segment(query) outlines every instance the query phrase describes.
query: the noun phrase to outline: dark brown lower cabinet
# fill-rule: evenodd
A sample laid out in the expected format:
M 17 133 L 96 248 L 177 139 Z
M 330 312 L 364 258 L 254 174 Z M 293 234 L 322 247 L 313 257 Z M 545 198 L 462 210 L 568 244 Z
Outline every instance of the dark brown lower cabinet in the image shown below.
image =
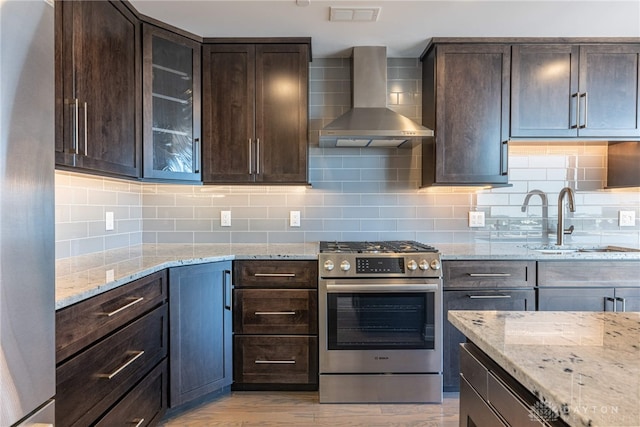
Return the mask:
M 177 267 L 169 269 L 170 321 L 170 385 L 169 406 L 173 408 L 225 389 L 232 384 L 232 349 L 231 262 L 215 262 L 204 264 Z
M 450 310 L 491 310 L 514 311 L 535 311 L 536 297 L 534 289 L 521 289 L 517 290 L 509 289 L 476 289 L 474 290 L 461 290 L 451 291 L 446 289 L 443 293 L 443 312 L 445 313 L 443 333 L 443 389 L 446 393 L 459 391 L 459 366 L 460 362 L 459 345 L 465 342 L 465 336 L 446 319 L 446 313 Z
M 167 407 L 167 396 L 168 372 L 166 358 L 150 373 L 95 425 L 98 427 L 129 426 L 145 426 L 156 425 L 162 417 Z
M 153 368 L 166 359 L 168 350 L 167 329 L 168 322 L 167 305 L 163 304 L 114 333 L 97 342 L 57 367 L 56 372 L 56 426 L 82 426 L 93 425 L 99 418 L 107 416 L 113 405 L 128 398 L 129 391 L 146 377 Z M 158 419 L 164 411 L 164 407 L 160 406 L 154 411 Z
M 318 361 L 318 344 L 316 336 L 288 336 L 266 335 L 242 335 L 234 337 L 234 379 L 237 384 L 243 384 L 246 389 L 256 389 L 255 385 L 263 384 L 311 384 L 312 390 L 317 383 Z

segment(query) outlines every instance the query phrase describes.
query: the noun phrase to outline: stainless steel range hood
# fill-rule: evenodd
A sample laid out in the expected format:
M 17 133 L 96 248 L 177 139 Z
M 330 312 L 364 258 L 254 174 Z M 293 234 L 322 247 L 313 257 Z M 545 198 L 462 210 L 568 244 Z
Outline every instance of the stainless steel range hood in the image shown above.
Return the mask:
M 418 124 L 412 120 L 387 108 L 387 73 L 386 46 L 362 46 L 353 48 L 352 58 L 352 109 L 336 119 L 320 131 L 320 147 L 409 147 L 422 142 L 423 138 L 433 136 L 433 131 Z

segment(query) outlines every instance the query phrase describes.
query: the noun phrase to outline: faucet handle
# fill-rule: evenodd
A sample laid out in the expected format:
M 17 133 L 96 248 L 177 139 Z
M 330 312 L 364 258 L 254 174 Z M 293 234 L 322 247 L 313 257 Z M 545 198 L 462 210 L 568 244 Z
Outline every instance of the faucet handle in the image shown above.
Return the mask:
M 573 233 L 574 229 L 574 225 L 571 225 L 570 227 L 564 230 L 564 234 L 567 235 L 571 235 Z

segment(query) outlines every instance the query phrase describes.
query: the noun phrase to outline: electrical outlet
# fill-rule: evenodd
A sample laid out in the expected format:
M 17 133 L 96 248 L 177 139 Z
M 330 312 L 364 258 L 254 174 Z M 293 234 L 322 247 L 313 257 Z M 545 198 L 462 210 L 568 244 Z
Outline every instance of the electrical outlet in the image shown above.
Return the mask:
M 106 231 L 110 231 L 114 230 L 114 212 L 106 212 L 105 219 L 105 229 Z
M 620 228 L 621 227 L 630 226 L 635 226 L 635 211 L 621 211 L 623 210 L 619 211 L 619 215 L 618 219 Z
M 469 211 L 469 227 L 473 228 L 476 227 L 484 227 L 485 225 L 485 215 L 483 211 Z
M 221 211 L 220 216 L 220 223 L 221 227 L 230 227 L 231 225 L 231 211 Z
M 300 219 L 301 219 L 300 215 L 300 211 L 290 211 L 290 227 L 300 227 Z

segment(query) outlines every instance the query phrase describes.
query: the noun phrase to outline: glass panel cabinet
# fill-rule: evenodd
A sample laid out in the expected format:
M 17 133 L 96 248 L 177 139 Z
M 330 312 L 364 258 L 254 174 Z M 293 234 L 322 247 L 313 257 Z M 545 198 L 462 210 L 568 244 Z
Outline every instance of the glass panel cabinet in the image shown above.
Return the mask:
M 173 180 L 189 180 L 200 181 L 200 137 L 201 129 L 200 106 L 201 75 L 200 71 L 201 57 L 201 44 L 193 40 L 151 25 L 145 25 L 143 36 L 143 68 L 144 150 L 144 178 L 151 178 Z

